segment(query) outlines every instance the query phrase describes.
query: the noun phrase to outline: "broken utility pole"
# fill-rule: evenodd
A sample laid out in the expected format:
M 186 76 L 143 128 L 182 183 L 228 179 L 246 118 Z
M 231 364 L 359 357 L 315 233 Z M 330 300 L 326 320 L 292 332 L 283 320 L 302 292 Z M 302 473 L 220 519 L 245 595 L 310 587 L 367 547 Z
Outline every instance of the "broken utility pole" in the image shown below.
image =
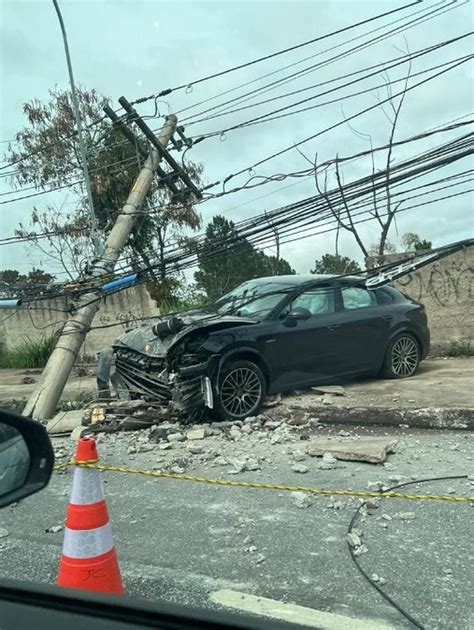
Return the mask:
M 57 343 L 42 373 L 38 384 L 23 410 L 23 414 L 41 420 L 49 418 L 53 415 L 73 366 L 95 315 L 99 309 L 101 293 L 98 288 L 80 297 L 77 307 L 64 326 Z M 156 149 L 151 150 L 113 227 L 108 236 L 104 252 L 99 260 L 94 263 L 90 273 L 93 278 L 99 278 L 105 274 L 112 272 L 119 257 L 135 224 L 137 213 L 146 196 L 164 153 L 164 149 L 170 141 L 177 125 L 177 116 L 169 115 L 157 139 L 155 136 L 153 144 Z

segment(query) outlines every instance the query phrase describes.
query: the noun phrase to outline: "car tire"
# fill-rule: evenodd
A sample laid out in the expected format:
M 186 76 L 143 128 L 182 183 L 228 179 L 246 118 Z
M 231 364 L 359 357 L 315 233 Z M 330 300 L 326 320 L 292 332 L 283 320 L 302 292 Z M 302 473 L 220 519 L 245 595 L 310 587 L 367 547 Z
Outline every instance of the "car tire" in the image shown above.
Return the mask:
M 261 408 L 265 399 L 267 386 L 263 372 L 256 363 L 246 360 L 235 360 L 224 364 L 219 377 L 219 385 L 215 392 L 214 399 L 214 418 L 221 420 L 242 420 L 247 417 L 257 415 Z
M 413 335 L 409 333 L 399 333 L 390 343 L 386 352 L 381 372 L 382 377 L 394 379 L 405 378 L 413 376 L 416 372 L 420 363 L 421 355 L 420 345 Z

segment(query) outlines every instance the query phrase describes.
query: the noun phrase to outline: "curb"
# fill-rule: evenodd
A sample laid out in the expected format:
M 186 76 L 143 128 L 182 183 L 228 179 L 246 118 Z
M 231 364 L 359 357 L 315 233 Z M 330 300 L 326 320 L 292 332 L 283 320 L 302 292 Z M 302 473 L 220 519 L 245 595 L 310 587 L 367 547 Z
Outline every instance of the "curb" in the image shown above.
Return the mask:
M 291 410 L 303 411 L 311 414 L 318 418 L 322 423 L 335 424 L 344 424 L 374 426 L 393 426 L 398 427 L 402 424 L 412 427 L 431 429 L 474 430 L 474 409 L 462 407 L 458 408 L 408 408 L 404 409 L 385 407 L 351 407 L 291 405 Z

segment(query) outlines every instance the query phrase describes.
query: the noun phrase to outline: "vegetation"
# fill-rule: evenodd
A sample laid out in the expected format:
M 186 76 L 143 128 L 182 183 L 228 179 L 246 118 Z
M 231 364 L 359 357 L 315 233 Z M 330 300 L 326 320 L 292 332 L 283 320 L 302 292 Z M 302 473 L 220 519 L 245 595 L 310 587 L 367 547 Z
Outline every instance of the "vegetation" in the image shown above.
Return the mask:
M 52 287 L 54 276 L 40 269 L 33 268 L 27 275 L 20 274 L 17 270 L 7 269 L 0 272 L 0 296 L 4 298 L 13 298 L 20 295 L 24 296 L 30 293 L 44 295 L 48 290 L 48 285 Z
M 436 353 L 437 356 L 452 357 L 467 357 L 474 356 L 474 347 L 470 339 L 463 339 L 461 340 L 456 340 L 449 342 L 443 344 L 438 347 L 438 351 Z
M 415 233 L 408 232 L 403 235 L 401 242 L 402 246 L 402 250 L 406 252 L 417 252 L 431 250 L 432 248 L 432 242 L 425 239 L 420 239 L 419 235 Z
M 212 301 L 230 291 L 243 282 L 250 279 L 265 276 L 291 274 L 295 273 L 287 261 L 275 256 L 269 256 L 258 250 L 244 237 L 240 235 L 234 223 L 217 214 L 207 226 L 204 240 L 197 251 L 199 269 L 195 272 L 194 277 L 198 291 L 205 295 L 208 300 Z M 189 246 L 193 249 L 194 245 L 190 240 Z
M 19 224 L 16 234 L 30 239 L 28 246 L 35 248 L 57 264 L 73 279 L 82 271 L 86 262 L 92 258 L 91 220 L 85 190 L 70 93 L 66 90 L 51 90 L 47 101 L 43 102 L 35 99 L 22 105 L 27 124 L 15 135 L 15 143 L 8 148 L 6 160 L 17 162 L 10 181 L 14 187 L 33 186 L 39 191 L 62 186 L 68 187 L 69 195 L 74 194 L 78 203 L 71 205 L 49 206 L 41 210 L 34 208 L 28 225 Z M 83 126 L 94 208 L 100 231 L 106 234 L 113 224 L 140 170 L 143 160 L 137 148 L 123 138 L 119 130 L 111 126 L 101 110 L 108 101 L 94 90 L 78 88 L 79 108 Z M 190 202 L 172 200 L 168 188 L 161 188 L 154 182 L 146 198 L 146 203 L 151 212 L 138 218 L 124 253 L 125 260 L 135 268 L 158 263 L 158 270 L 152 276 L 152 281 L 162 285 L 158 293 L 163 294 L 164 279 L 169 275 L 164 256 L 165 245 L 179 238 L 185 230 L 195 231 L 201 226 L 201 219 Z M 202 166 L 186 159 L 186 168 L 191 178 L 197 185 L 201 184 Z
M 37 341 L 28 339 L 19 346 L 11 350 L 7 350 L 4 346 L 0 346 L 0 368 L 29 369 L 44 367 L 56 344 L 57 336 L 44 337 Z
M 362 271 L 358 263 L 345 256 L 328 254 L 324 254 L 321 258 L 316 260 L 314 269 L 310 270 L 312 274 L 331 274 L 338 275 L 354 273 L 358 273 Z

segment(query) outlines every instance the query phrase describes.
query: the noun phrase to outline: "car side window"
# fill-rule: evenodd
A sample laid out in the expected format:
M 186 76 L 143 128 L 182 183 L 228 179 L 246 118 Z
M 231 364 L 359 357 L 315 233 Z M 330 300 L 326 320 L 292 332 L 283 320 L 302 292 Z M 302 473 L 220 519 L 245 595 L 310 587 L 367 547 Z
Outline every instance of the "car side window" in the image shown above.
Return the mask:
M 342 287 L 342 297 L 344 309 L 349 310 L 371 307 L 377 305 L 377 299 L 374 291 L 370 291 L 361 287 Z
M 294 299 L 287 312 L 290 312 L 297 308 L 304 308 L 310 311 L 313 316 L 328 313 L 333 313 L 335 310 L 335 306 L 334 291 L 333 287 L 315 287 L 304 292 Z

